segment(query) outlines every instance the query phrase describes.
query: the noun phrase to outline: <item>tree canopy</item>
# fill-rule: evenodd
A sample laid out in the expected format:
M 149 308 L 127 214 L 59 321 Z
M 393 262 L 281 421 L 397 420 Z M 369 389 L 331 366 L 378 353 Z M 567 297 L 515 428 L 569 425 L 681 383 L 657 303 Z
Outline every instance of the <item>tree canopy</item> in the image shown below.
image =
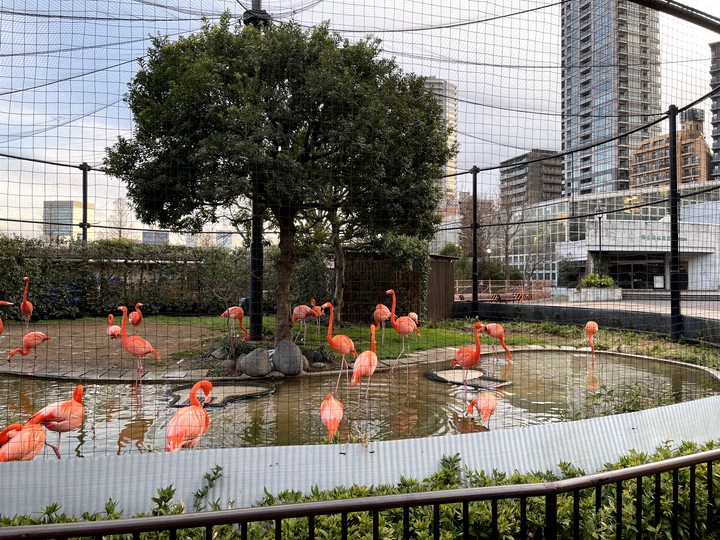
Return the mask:
M 292 23 L 257 27 L 234 24 L 226 12 L 218 24 L 206 23 L 199 33 L 173 41 L 158 36 L 130 84 L 126 99 L 135 119 L 132 137 L 121 137 L 107 152 L 105 168 L 124 182 L 140 220 L 167 228 L 199 230 L 242 200 L 255 200 L 268 210 L 279 231 L 277 339 L 290 337 L 290 284 L 295 255 L 295 232 L 307 213 L 340 215 L 356 236 L 375 237 L 387 232 L 430 239 L 437 223 L 436 211 L 442 167 L 457 149 L 448 147 L 448 132 L 438 103 L 424 87 L 424 78 L 402 72 L 394 61 L 381 57 L 380 41 L 368 39 L 351 44 L 322 25 L 307 31 Z

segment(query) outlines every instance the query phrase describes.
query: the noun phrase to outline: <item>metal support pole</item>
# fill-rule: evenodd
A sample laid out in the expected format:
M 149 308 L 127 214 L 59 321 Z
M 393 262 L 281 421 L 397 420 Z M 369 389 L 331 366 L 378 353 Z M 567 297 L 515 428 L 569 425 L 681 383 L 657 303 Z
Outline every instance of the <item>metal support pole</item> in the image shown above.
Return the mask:
M 679 201 L 677 171 L 677 133 L 676 126 L 678 110 L 675 105 L 671 105 L 668 112 L 669 128 L 669 157 L 670 181 L 670 288 L 671 342 L 678 342 L 682 335 L 682 318 L 680 300 L 680 272 L 679 249 Z
M 263 274 L 263 250 L 262 243 L 263 233 L 262 210 L 261 204 L 258 201 L 259 195 L 256 187 L 255 196 L 252 202 L 251 239 L 250 258 L 250 318 L 249 339 L 252 341 L 260 341 L 262 337 Z
M 88 230 L 89 226 L 88 219 L 88 171 L 90 170 L 90 166 L 85 161 L 78 167 L 83 171 L 82 180 L 82 197 L 83 213 L 82 222 L 78 224 L 82 231 L 82 240 L 85 244 L 88 239 Z
M 260 201 L 259 180 L 255 178 L 254 196 L 252 200 L 252 206 L 250 264 L 250 317 L 249 340 L 254 341 L 262 341 L 262 327 L 263 285 L 263 249 L 262 245 L 263 233 L 263 221 L 262 217 L 264 208 Z M 252 0 L 251 9 L 246 11 L 243 16 L 243 24 L 256 26 L 263 25 L 268 26 L 271 22 L 271 16 L 261 7 L 261 0 Z
M 477 238 L 479 225 L 477 219 L 477 176 L 480 169 L 475 165 L 471 170 L 473 180 L 472 203 L 472 214 L 473 218 L 472 223 L 472 299 L 473 311 L 476 315 L 478 311 L 478 261 Z

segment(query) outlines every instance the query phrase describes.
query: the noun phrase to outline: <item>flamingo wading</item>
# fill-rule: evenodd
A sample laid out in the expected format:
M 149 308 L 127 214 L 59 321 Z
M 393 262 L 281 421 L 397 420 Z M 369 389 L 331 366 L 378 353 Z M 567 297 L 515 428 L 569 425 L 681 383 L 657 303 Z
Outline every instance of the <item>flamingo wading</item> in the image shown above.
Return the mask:
M 339 387 L 339 384 L 343 369 L 343 365 L 349 371 L 349 366 L 345 358 L 346 354 L 351 354 L 355 359 L 358 355 L 358 354 L 351 338 L 343 334 L 332 335 L 332 329 L 334 314 L 333 307 L 330 302 L 326 302 L 321 307 L 321 309 L 329 309 L 329 318 L 327 336 L 327 340 L 332 350 L 342 355 L 341 358 L 341 365 L 336 386 L 336 393 Z
M 72 399 L 53 403 L 43 408 L 31 416 L 27 423 L 45 426 L 48 430 L 53 431 L 58 433 L 58 449 L 56 452 L 60 459 L 60 453 L 59 448 L 60 444 L 61 434 L 76 429 L 82 424 L 84 417 L 83 392 L 84 388 L 82 384 L 78 384 L 73 391 Z
M 588 342 L 591 350 L 591 354 L 594 356 L 595 352 L 594 341 L 594 335 L 598 332 L 599 328 L 598 324 L 594 321 L 587 321 L 585 328 L 588 338 Z
M 186 447 L 193 448 L 207 431 L 210 425 L 210 419 L 209 415 L 197 397 L 197 391 L 203 390 L 205 403 L 209 402 L 209 397 L 212 390 L 212 383 L 207 380 L 202 380 L 195 383 L 190 392 L 190 405 L 177 410 L 167 425 L 165 451 L 174 452 Z
M 483 323 L 475 322 L 473 328 L 473 332 L 475 343 L 475 348 L 469 347 L 463 347 L 456 352 L 451 363 L 452 369 L 459 365 L 463 370 L 463 402 L 466 398 L 467 384 L 467 377 L 469 369 L 470 369 L 478 363 L 480 355 L 481 349 L 480 341 L 478 333 Z
M 366 387 L 366 417 L 368 416 L 369 408 L 369 390 L 370 380 L 376 369 L 378 362 L 378 358 L 376 352 L 376 326 L 371 323 L 370 328 L 371 339 L 369 351 L 363 351 L 356 359 L 354 363 L 352 377 L 350 383 L 358 386 L 358 407 L 359 409 L 361 380 L 363 377 L 367 378 Z
M 405 338 L 415 331 L 420 337 L 421 335 L 415 322 L 411 317 L 407 316 L 395 317 L 396 301 L 396 295 L 394 289 L 389 289 L 385 293 L 392 296 L 391 313 L 390 320 L 391 324 L 397 333 L 401 335 L 402 345 L 400 353 L 391 368 L 390 372 L 393 373 L 396 366 L 405 349 Z M 409 347 L 409 337 L 408 339 L 408 349 Z
M 321 420 L 328 430 L 328 442 L 332 443 L 337 432 L 339 425 L 342 420 L 344 412 L 344 405 L 339 400 L 335 399 L 333 395 L 329 392 L 326 396 L 320 407 L 320 412 Z
M 52 448 L 58 458 L 60 458 L 59 451 L 56 447 L 46 442 L 46 432 L 41 426 L 30 424 L 23 425 L 16 423 L 8 426 L 0 432 L 0 462 L 23 461 L 31 461 L 42 449 L 46 445 Z
M 485 425 L 489 422 L 489 418 L 495 413 L 498 405 L 498 400 L 496 395 L 492 392 L 488 391 L 484 391 L 479 394 L 477 399 L 473 400 L 469 403 L 467 411 L 468 415 L 473 415 L 473 409 L 476 408 L 481 412 L 481 424 Z

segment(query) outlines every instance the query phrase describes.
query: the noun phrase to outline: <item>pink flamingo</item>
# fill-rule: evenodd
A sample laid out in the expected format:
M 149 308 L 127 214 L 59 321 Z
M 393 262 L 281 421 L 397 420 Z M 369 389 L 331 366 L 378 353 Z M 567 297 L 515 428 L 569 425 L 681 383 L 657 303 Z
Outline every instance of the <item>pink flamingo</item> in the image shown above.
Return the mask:
M 332 327 L 334 315 L 333 307 L 330 302 L 326 302 L 320 307 L 323 309 L 329 309 L 329 318 L 327 336 L 327 340 L 332 350 L 342 355 L 341 360 L 341 365 L 335 392 L 337 392 L 344 365 L 349 371 L 349 366 L 345 359 L 346 354 L 352 354 L 355 359 L 358 355 L 358 354 L 350 337 L 342 334 L 332 335 Z
M 15 423 L 8 426 L 0 432 L 0 462 L 23 461 L 31 461 L 42 449 L 46 445 L 50 447 L 54 450 L 57 457 L 60 458 L 59 450 L 54 446 L 46 442 L 46 435 L 45 431 L 41 426 Z
M 108 322 L 108 326 L 106 328 L 106 334 L 110 340 L 114 340 L 121 336 L 121 327 L 114 323 L 114 315 L 109 313 L 107 318 Z
M 128 319 L 130 323 L 133 327 L 133 331 L 141 324 L 143 319 L 143 315 L 140 309 L 143 305 L 143 304 L 139 302 L 135 304 L 135 310 L 129 314 Z
M 477 399 L 471 401 L 468 406 L 467 411 L 468 415 L 472 416 L 473 412 L 473 408 L 477 408 L 481 414 L 481 424 L 484 425 L 488 423 L 489 419 L 496 411 L 498 404 L 498 400 L 495 394 L 489 391 L 484 391 L 479 394 Z
M 33 368 L 27 373 L 32 376 L 35 372 L 35 362 L 37 355 L 36 347 L 51 338 L 42 332 L 35 331 L 25 334 L 22 341 L 22 347 L 11 350 L 8 354 L 7 358 L 8 362 L 14 355 L 19 353 L 23 356 L 28 355 L 32 349 L 34 353 L 33 360 Z
M 303 334 L 303 342 L 306 338 L 306 320 L 308 317 L 312 317 L 316 319 L 318 323 L 318 330 L 319 328 L 319 320 L 322 315 L 322 308 L 316 305 L 315 299 L 311 299 L 311 306 L 303 305 L 299 305 L 292 309 L 292 326 L 299 320 L 304 331 Z M 298 332 L 295 337 L 295 341 L 300 333 Z
M 205 403 L 209 402 L 208 398 L 213 387 L 210 381 L 202 380 L 195 383 L 190 392 L 190 405 L 182 408 L 175 412 L 168 425 L 166 433 L 166 441 L 165 451 L 177 451 L 184 447 L 193 448 L 207 431 L 210 424 L 210 416 L 197 398 L 197 391 L 202 390 L 205 396 Z
M 591 354 L 594 356 L 595 352 L 594 343 L 594 336 L 598 331 L 599 328 L 597 323 L 594 321 L 588 321 L 586 324 L 585 329 L 587 333 L 588 337 L 588 341 L 591 350 Z
M 375 325 L 371 324 L 370 329 L 371 338 L 369 351 L 363 351 L 356 359 L 353 366 L 353 372 L 350 384 L 354 384 L 358 386 L 358 409 L 360 401 L 360 389 L 362 376 L 367 378 L 366 389 L 366 417 L 368 416 L 369 406 L 369 390 L 370 380 L 376 369 L 378 362 L 378 358 L 376 352 L 376 339 L 375 335 L 377 329 Z
M 412 318 L 407 316 L 395 317 L 396 302 L 396 295 L 394 289 L 390 289 L 385 292 L 392 296 L 391 313 L 390 322 L 397 333 L 401 335 L 402 345 L 401 351 L 396 360 L 391 368 L 390 372 L 393 373 L 396 366 L 405 349 L 405 337 L 410 335 L 412 332 L 416 332 L 420 337 L 421 334 Z M 408 347 L 409 345 L 409 338 L 408 340 Z
M 221 317 L 238 320 L 239 329 L 243 331 L 244 335 L 241 341 L 247 341 L 249 334 L 247 329 L 243 327 L 244 310 L 239 306 L 232 306 L 223 312 L 220 316 Z
M 136 385 L 138 382 L 143 372 L 142 358 L 149 354 L 153 354 L 159 363 L 161 359 L 160 354 L 156 351 L 148 341 L 139 336 L 127 336 L 128 307 L 124 306 L 117 307 L 123 314 L 121 325 L 121 340 L 123 348 L 137 360 L 136 377 Z
M 469 347 L 463 347 L 456 352 L 451 363 L 452 369 L 459 365 L 463 370 L 463 401 L 466 401 L 467 380 L 468 370 L 477 364 L 480 356 L 481 348 L 478 332 L 481 331 L 482 323 L 476 322 L 473 327 L 473 331 L 475 343 L 475 348 Z
M 84 416 L 83 393 L 83 384 L 78 384 L 73 391 L 72 399 L 53 403 L 45 407 L 31 416 L 26 424 L 41 425 L 45 426 L 48 430 L 53 431 L 58 433 L 58 449 L 56 453 L 59 459 L 60 457 L 59 447 L 62 433 L 71 431 L 78 428 L 82 424 Z
M 6 300 L 0 300 L 0 307 L 10 306 L 14 305 L 13 303 L 5 301 Z M 0 335 L 2 335 L 3 331 L 3 322 L 1 317 L 0 319 Z
M 494 338 L 498 339 L 500 344 L 506 353 L 506 360 L 508 363 L 512 363 L 512 359 L 513 357 L 511 352 L 507 346 L 504 339 L 505 333 L 504 329 L 502 325 L 497 323 L 493 323 L 486 325 L 481 324 L 480 331 L 485 333 Z M 492 347 L 494 352 L 495 347 L 493 343 Z
M 375 326 L 381 329 L 381 343 L 385 344 L 384 343 L 384 336 L 385 322 L 389 320 L 391 316 L 391 312 L 389 308 L 383 304 L 376 304 L 375 310 L 373 315 Z
M 335 399 L 333 395 L 329 392 L 326 396 L 320 407 L 320 412 L 321 420 L 328 430 L 328 442 L 332 443 L 336 432 L 343 417 L 344 409 L 344 405 L 339 400 Z
M 20 305 L 20 310 L 22 314 L 26 321 L 26 328 L 29 324 L 32 316 L 33 310 L 33 304 L 27 300 L 27 295 L 29 287 L 29 282 L 30 278 L 26 275 L 23 279 L 25 283 L 23 295 L 23 299 Z

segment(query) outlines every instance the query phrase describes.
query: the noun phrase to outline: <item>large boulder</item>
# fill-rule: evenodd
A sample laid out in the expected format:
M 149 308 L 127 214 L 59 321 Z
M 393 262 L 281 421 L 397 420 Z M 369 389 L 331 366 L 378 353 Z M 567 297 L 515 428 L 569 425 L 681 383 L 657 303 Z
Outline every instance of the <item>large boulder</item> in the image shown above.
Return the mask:
M 266 377 L 272 370 L 272 365 L 267 350 L 262 348 L 257 348 L 246 355 L 238 359 L 236 366 L 236 371 L 254 377 Z
M 299 375 L 303 370 L 303 356 L 299 347 L 289 340 L 281 340 L 277 345 L 272 357 L 272 362 L 275 369 L 284 375 L 289 376 Z

